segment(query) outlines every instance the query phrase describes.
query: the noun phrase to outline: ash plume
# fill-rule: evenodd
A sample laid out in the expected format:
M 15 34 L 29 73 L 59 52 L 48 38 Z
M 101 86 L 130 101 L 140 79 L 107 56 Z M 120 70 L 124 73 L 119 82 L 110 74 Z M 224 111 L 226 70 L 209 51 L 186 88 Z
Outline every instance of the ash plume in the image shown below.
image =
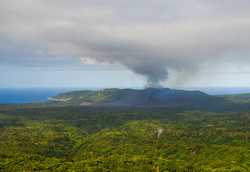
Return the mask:
M 9 58 L 18 59 L 23 58 L 19 62 L 35 61 L 40 58 L 45 59 L 54 55 L 58 57 L 63 56 L 92 59 L 98 63 L 118 63 L 133 71 L 134 73 L 145 76 L 148 87 L 159 87 L 161 83 L 167 80 L 169 75 L 171 75 L 170 71 L 176 71 L 178 79 L 183 81 L 187 78 L 193 78 L 194 75 L 198 74 L 204 64 L 208 64 L 209 68 L 215 65 L 227 63 L 237 63 L 248 64 L 250 60 L 249 56 L 250 52 L 250 1 L 242 0 L 235 1 L 233 0 L 221 1 L 209 0 L 195 0 L 187 1 L 177 0 L 173 1 L 169 0 L 145 1 L 140 0 L 136 1 L 113 1 L 109 0 L 104 3 L 96 0 L 86 1 L 77 0 L 73 2 L 62 0 L 39 0 L 35 1 L 31 0 L 24 0 L 21 2 L 18 0 L 2 0 L 0 3 L 0 36 L 2 40 L 10 42 L 12 49 L 9 51 L 0 49 L 0 61 L 9 61 Z M 44 50 L 46 55 L 42 55 L 37 53 L 40 49 Z M 22 48 L 17 48 L 24 43 L 26 43 L 26 47 Z M 27 51 L 29 56 L 33 56 L 35 58 L 27 58 Z M 14 49 L 17 55 L 11 54 Z M 1 45 L 5 43 L 0 42 Z

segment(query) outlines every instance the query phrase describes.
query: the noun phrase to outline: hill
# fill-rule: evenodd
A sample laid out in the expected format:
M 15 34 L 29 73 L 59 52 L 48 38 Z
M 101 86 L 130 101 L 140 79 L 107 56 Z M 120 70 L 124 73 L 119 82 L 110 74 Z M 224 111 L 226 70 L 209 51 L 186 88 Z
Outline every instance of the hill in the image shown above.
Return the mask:
M 181 106 L 179 105 L 186 106 L 200 106 L 214 104 L 219 103 L 224 101 L 224 97 L 219 97 L 211 96 L 200 91 L 194 91 L 178 90 L 166 88 L 147 88 L 142 90 L 132 89 L 107 89 L 95 91 L 86 90 L 84 91 L 76 91 L 64 93 L 54 97 L 50 98 L 50 102 L 55 102 L 61 104 L 66 104 L 88 106 Z
M 246 93 L 244 94 L 235 94 L 227 95 L 223 95 L 224 98 L 229 101 L 235 103 L 245 103 L 249 104 L 250 102 L 250 93 Z

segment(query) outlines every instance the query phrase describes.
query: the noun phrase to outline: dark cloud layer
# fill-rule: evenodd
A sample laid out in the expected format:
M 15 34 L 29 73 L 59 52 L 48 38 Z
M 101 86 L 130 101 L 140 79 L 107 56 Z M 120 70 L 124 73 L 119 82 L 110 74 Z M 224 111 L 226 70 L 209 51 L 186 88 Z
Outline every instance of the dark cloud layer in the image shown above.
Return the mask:
M 57 57 L 75 57 L 83 59 L 90 59 L 102 63 L 118 63 L 123 65 L 138 74 L 144 75 L 147 79 L 149 84 L 154 86 L 167 79 L 169 70 L 173 70 L 180 74 L 179 77 L 184 79 L 197 72 L 202 64 L 208 64 L 213 65 L 226 62 L 239 63 L 246 63 L 250 62 L 249 54 L 250 46 L 250 0 L 192 0 L 188 1 L 178 0 L 132 0 L 125 1 L 119 0 L 114 1 L 80 0 L 71 1 L 65 0 L 0 0 L 0 36 L 1 40 L 0 45 L 4 45 L 0 48 L 0 62 L 12 61 L 14 60 L 7 60 L 12 58 L 20 63 L 30 61 L 42 61 L 37 59 L 43 59 Z

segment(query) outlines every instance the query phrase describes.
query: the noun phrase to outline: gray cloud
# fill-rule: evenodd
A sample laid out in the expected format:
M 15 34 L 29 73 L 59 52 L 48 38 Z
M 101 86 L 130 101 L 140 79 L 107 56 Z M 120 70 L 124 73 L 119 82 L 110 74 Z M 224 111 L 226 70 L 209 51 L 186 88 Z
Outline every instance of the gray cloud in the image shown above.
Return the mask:
M 250 46 L 250 2 L 247 0 L 192 0 L 188 1 L 178 0 L 159 0 L 153 1 L 147 0 L 125 1 L 119 0 L 115 1 L 79 0 L 72 1 L 64 0 L 1 0 L 0 5 L 0 37 L 2 41 L 0 43 L 4 45 L 6 41 L 14 43 L 9 45 L 8 52 L 16 51 L 13 56 L 12 52 L 8 54 L 5 48 L 0 49 L 0 61 L 8 61 L 7 58 L 20 59 L 24 61 L 31 60 L 43 59 L 63 56 L 93 59 L 100 62 L 111 63 L 119 63 L 136 73 L 145 76 L 149 84 L 154 86 L 163 81 L 167 80 L 169 71 L 174 70 L 179 76 L 179 80 L 188 78 L 198 72 L 200 67 L 204 64 L 211 64 L 210 66 L 220 63 L 228 62 L 237 63 L 246 63 L 250 62 L 249 54 Z M 40 52 L 45 52 L 42 56 Z

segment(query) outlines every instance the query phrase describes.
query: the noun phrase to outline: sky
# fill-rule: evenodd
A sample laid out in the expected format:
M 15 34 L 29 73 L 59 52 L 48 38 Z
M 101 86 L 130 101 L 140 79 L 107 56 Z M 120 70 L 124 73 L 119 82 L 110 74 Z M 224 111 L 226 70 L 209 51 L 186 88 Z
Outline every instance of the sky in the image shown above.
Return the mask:
M 187 1 L 179 0 L 90 0 L 76 0 L 72 1 L 66 0 L 0 0 L 0 87 L 45 87 L 100 88 L 112 87 L 127 88 L 157 87 L 161 86 L 168 87 L 250 87 L 250 82 L 250 26 L 250 0 L 191 0 Z

